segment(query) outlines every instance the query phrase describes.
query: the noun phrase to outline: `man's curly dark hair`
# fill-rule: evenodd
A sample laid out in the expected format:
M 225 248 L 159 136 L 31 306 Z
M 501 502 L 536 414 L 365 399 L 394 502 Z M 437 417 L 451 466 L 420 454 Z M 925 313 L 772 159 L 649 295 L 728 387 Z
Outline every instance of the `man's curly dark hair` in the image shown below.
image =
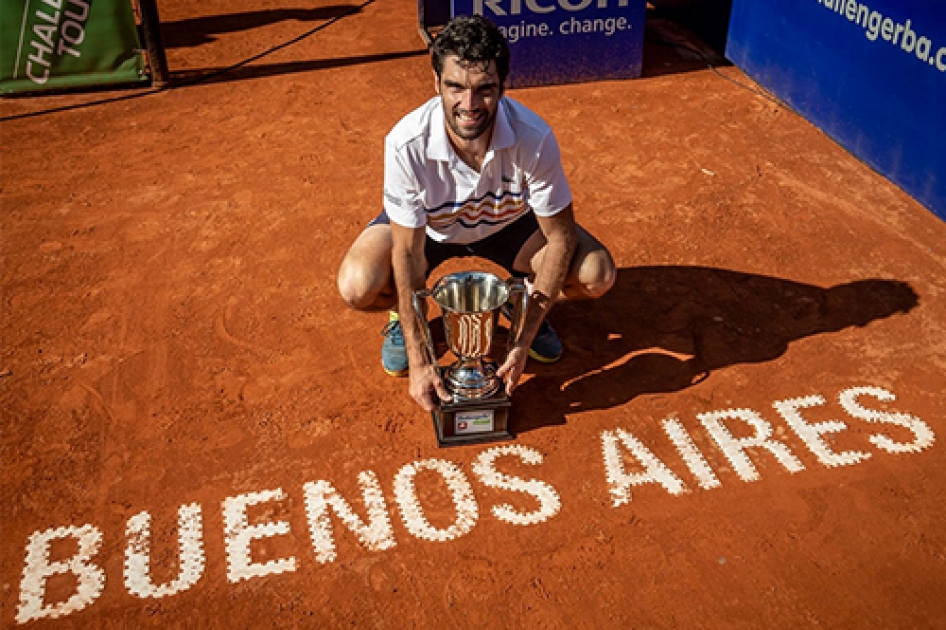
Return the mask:
M 494 24 L 481 16 L 463 16 L 452 19 L 439 33 L 433 43 L 431 59 L 433 68 L 438 78 L 441 77 L 446 57 L 452 55 L 457 56 L 463 65 L 475 64 L 487 67 L 490 61 L 495 61 L 501 85 L 505 82 L 509 69 L 510 52 L 505 38 Z

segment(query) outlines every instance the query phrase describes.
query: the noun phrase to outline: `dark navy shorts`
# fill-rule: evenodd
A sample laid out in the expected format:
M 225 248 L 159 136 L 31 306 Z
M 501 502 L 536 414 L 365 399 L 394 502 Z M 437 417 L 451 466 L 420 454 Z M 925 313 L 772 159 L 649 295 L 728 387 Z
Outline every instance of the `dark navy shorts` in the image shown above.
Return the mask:
M 439 243 L 427 236 L 425 244 L 425 257 L 428 264 L 427 270 L 428 274 L 445 261 L 452 258 L 475 256 L 489 260 L 512 272 L 514 262 L 521 248 L 539 227 L 534 213 L 530 211 L 508 225 L 498 232 L 474 243 L 464 244 L 447 244 Z M 368 226 L 380 224 L 389 225 L 391 221 L 384 210 L 370 222 Z

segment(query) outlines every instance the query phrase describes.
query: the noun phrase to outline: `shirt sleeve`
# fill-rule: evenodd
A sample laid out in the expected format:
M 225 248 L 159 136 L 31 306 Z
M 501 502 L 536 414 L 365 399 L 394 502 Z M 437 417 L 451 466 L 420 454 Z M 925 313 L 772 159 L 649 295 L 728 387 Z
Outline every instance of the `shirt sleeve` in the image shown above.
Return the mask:
M 529 195 L 529 205 L 538 216 L 553 216 L 568 206 L 572 201 L 572 196 L 562 164 L 559 146 L 553 132 L 550 130 L 539 144 L 536 150 L 534 166 L 526 175 L 526 183 Z
M 391 140 L 387 139 L 385 143 L 384 154 L 384 197 L 383 206 L 388 216 L 392 222 L 405 227 L 415 228 L 425 226 L 427 221 L 422 192 L 416 176 L 408 162 L 408 157 L 405 153 L 398 150 Z

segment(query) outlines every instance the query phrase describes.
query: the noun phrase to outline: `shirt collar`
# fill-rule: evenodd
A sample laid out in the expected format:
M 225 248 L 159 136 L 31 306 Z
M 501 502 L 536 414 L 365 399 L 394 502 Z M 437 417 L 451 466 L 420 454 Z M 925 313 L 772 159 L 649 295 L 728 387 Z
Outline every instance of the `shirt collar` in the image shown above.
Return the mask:
M 514 147 L 516 139 L 515 133 L 508 118 L 507 111 L 508 102 L 505 97 L 501 97 L 497 111 L 496 120 L 491 143 L 491 149 L 495 151 Z
M 427 149 L 427 157 L 432 160 L 450 162 L 456 158 L 456 154 L 447 134 L 441 97 L 436 96 L 430 119 L 430 134 Z M 495 151 L 509 148 L 515 145 L 515 133 L 508 118 L 506 97 L 501 97 L 497 111 L 490 148 L 487 154 L 486 162 Z

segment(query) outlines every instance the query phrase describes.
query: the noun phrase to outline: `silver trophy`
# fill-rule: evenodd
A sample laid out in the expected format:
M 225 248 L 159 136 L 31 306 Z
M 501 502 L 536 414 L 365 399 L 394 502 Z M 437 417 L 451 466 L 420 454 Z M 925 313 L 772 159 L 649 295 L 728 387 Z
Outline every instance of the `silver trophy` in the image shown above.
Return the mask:
M 426 316 L 426 298 L 432 298 L 440 306 L 447 346 L 457 359 L 455 363 L 440 368 L 444 385 L 453 397 L 451 402 L 440 404 L 432 413 L 439 446 L 510 439 L 512 435 L 508 429 L 508 418 L 511 402 L 505 392 L 504 383 L 496 374 L 497 369 L 492 348 L 499 315 L 504 305 L 509 304 L 510 322 L 507 350 L 520 334 L 526 310 L 527 294 L 523 280 L 513 279 L 507 283 L 491 273 L 470 271 L 452 274 L 441 278 L 432 288 L 414 291 L 413 306 L 425 338 L 427 351 L 432 364 L 438 363 L 433 337 Z

